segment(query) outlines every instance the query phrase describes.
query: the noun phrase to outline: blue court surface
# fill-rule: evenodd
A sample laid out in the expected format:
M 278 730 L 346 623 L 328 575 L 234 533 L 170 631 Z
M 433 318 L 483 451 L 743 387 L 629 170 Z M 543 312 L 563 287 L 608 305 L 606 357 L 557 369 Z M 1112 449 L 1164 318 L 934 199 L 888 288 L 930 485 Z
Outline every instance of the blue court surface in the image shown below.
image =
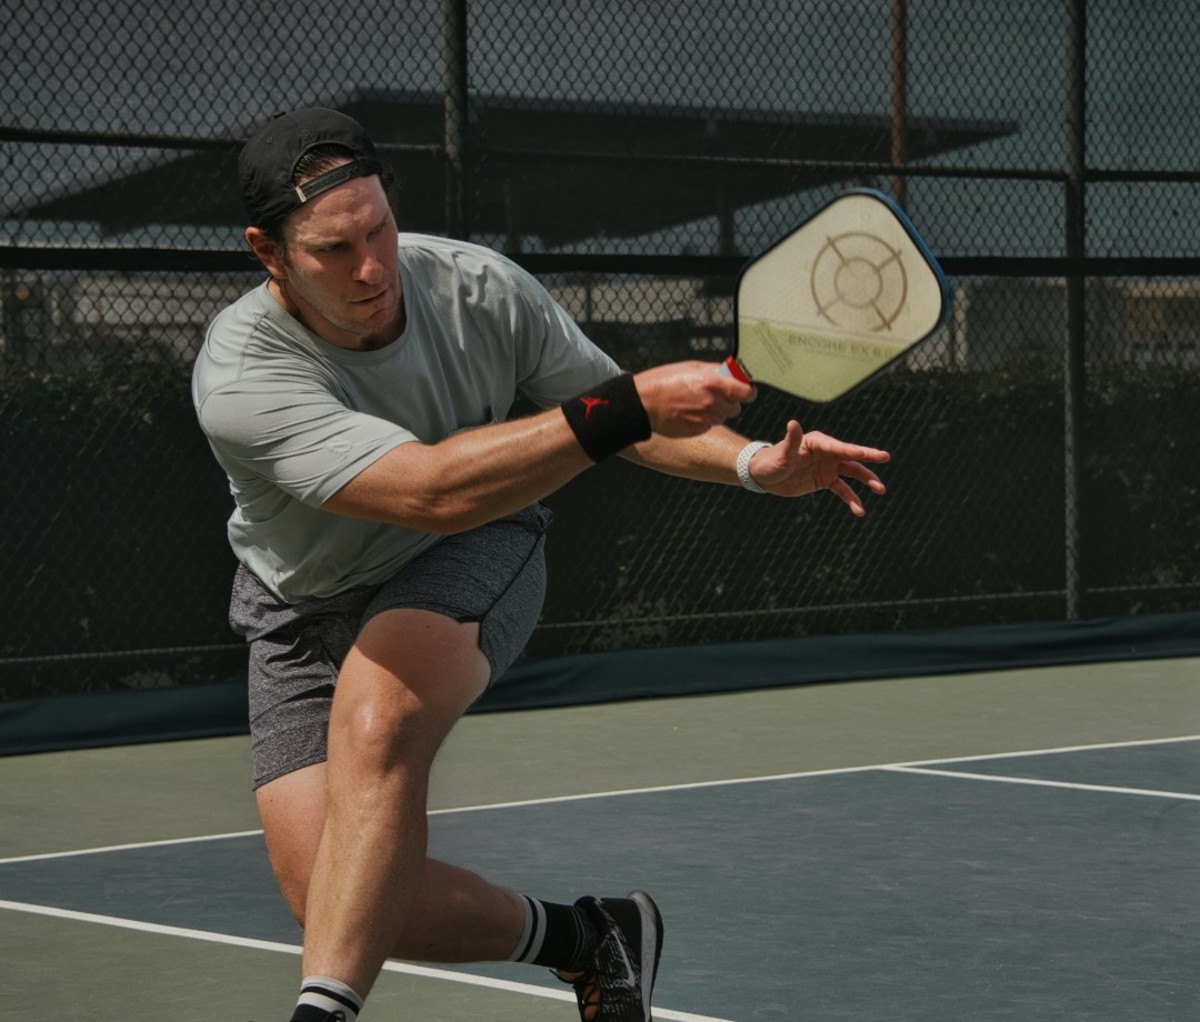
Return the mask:
M 522 801 L 435 812 L 431 827 L 431 854 L 477 870 L 493 880 L 548 899 L 571 900 L 580 893 L 617 894 L 642 886 L 656 897 L 668 925 L 654 1017 L 666 1020 L 919 1020 L 923 1022 L 1078 1020 L 1181 1020 L 1200 1017 L 1200 736 L 971 758 L 879 765 Z M 247 948 L 288 950 L 301 941 L 271 878 L 260 833 L 252 832 L 0 860 L 0 909 L 106 925 Z M 496 997 L 564 998 L 569 992 L 540 970 L 510 965 L 430 969 L 392 962 L 389 971 L 492 988 Z

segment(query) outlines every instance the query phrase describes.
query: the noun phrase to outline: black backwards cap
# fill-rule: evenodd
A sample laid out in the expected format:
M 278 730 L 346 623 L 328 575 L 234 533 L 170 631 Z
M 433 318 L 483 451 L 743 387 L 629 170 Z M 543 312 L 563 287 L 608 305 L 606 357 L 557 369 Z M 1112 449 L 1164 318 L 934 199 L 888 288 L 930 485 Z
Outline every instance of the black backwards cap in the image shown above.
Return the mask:
M 277 115 L 249 139 L 239 155 L 239 176 L 244 204 L 251 224 L 262 227 L 278 223 L 288 214 L 317 195 L 354 178 L 382 173 L 382 168 L 373 143 L 360 124 L 336 110 L 314 107 Z M 340 146 L 349 151 L 351 162 L 319 175 L 300 186 L 294 184 L 295 169 L 300 159 L 313 148 L 328 144 Z

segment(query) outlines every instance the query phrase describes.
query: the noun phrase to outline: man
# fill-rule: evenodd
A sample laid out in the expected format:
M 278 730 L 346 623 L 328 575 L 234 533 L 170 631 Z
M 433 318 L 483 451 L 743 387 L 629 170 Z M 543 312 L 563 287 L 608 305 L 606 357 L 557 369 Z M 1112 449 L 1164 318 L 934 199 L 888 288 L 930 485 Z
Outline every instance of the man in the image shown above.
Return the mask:
M 536 281 L 497 253 L 472 245 L 398 232 L 374 147 L 359 124 L 331 110 L 305 109 L 274 118 L 245 145 L 239 167 L 250 224 L 245 237 L 270 279 L 216 316 L 194 369 L 193 394 L 200 422 L 236 498 L 228 534 L 239 561 L 230 621 L 250 642 L 250 691 L 256 797 L 274 873 L 305 934 L 302 985 L 294 1022 L 353 1022 L 387 957 L 443 962 L 514 960 L 550 967 L 575 987 L 583 1022 L 647 1022 L 662 944 L 663 922 L 650 896 L 582 897 L 573 905 L 552 904 L 502 889 L 469 872 L 426 857 L 426 795 L 431 762 L 453 724 L 519 654 L 540 613 L 544 582 L 542 547 L 550 513 L 538 502 L 599 460 L 617 454 L 660 471 L 789 497 L 828 488 L 860 516 L 864 510 L 849 481 L 884 492 L 869 464 L 887 460 L 887 453 L 804 431 L 792 421 L 778 444 L 750 443 L 722 426 L 755 391 L 700 361 L 626 374 L 589 342 Z M 508 413 L 518 392 L 546 410 L 510 421 Z

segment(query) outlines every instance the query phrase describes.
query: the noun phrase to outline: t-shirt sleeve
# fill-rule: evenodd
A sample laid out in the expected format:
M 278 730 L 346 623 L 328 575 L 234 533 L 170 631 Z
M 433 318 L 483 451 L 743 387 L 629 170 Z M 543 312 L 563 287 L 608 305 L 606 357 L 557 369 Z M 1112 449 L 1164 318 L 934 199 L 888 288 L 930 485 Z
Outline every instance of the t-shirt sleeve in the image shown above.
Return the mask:
M 333 394 L 313 381 L 301 386 L 294 380 L 241 382 L 210 392 L 198 410 L 200 422 L 216 453 L 232 475 L 255 476 L 273 484 L 305 504 L 319 506 L 365 468 L 394 447 L 417 438 L 409 431 L 386 420 L 350 409 Z
M 567 400 L 599 382 L 618 375 L 621 370 L 617 363 L 589 339 L 582 330 L 539 281 L 520 267 L 510 264 L 515 297 L 514 305 L 516 320 L 514 325 L 517 353 L 517 382 L 521 391 L 536 404 L 545 407 Z

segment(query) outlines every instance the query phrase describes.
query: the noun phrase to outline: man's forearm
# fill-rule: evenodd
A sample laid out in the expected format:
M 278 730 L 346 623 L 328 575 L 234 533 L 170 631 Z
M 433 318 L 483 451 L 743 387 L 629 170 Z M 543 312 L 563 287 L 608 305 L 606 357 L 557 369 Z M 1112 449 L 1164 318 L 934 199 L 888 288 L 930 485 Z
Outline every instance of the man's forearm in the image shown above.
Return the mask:
M 555 409 L 529 417 L 460 432 L 435 445 L 408 443 L 394 448 L 360 473 L 322 505 L 325 510 L 447 535 L 465 530 L 514 512 L 548 495 L 593 464 L 578 443 L 560 410 Z
M 728 428 L 717 426 L 698 436 L 685 438 L 669 438 L 656 435 L 647 441 L 631 446 L 621 456 L 632 462 L 667 474 L 700 481 L 737 485 L 736 462 L 738 454 L 747 442 L 746 438 Z

